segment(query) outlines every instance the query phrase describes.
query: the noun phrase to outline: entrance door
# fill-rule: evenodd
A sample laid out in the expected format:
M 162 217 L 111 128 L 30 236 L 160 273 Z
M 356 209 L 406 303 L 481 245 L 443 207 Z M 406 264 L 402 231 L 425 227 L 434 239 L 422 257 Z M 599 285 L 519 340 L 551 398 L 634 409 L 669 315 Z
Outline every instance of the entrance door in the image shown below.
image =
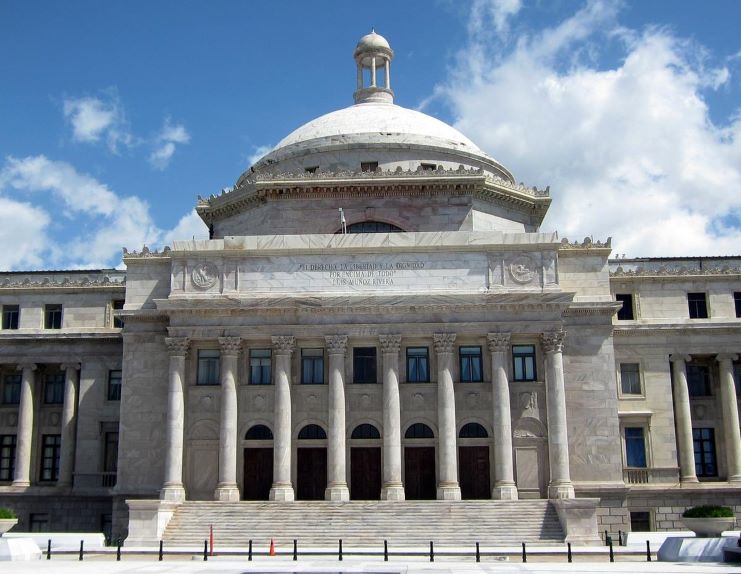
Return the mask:
M 297 481 L 296 498 L 299 500 L 323 500 L 325 495 L 325 491 L 327 484 L 327 453 L 326 448 L 297 448 Z
M 351 486 L 350 491 L 351 499 L 356 500 L 379 500 L 381 491 L 382 480 L 381 473 L 381 448 L 377 447 L 351 447 Z
M 245 500 L 268 500 L 273 478 L 273 448 L 244 448 L 244 478 L 243 495 Z
M 407 500 L 432 499 L 436 498 L 435 447 L 405 447 L 404 453 L 405 475 L 404 479 L 405 487 L 405 496 Z
M 491 499 L 490 480 L 489 451 L 489 446 L 461 446 L 459 449 L 459 477 L 462 499 Z

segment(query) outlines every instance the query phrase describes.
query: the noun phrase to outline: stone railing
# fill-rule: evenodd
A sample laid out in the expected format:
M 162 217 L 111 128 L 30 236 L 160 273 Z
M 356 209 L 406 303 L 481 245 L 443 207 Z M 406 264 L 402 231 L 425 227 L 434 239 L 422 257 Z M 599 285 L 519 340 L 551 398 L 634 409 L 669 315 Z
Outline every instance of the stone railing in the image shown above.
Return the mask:
M 664 468 L 656 467 L 644 468 L 630 467 L 623 469 L 623 478 L 625 483 L 631 485 L 651 484 L 662 483 L 673 483 L 679 481 L 678 467 L 668 467 Z

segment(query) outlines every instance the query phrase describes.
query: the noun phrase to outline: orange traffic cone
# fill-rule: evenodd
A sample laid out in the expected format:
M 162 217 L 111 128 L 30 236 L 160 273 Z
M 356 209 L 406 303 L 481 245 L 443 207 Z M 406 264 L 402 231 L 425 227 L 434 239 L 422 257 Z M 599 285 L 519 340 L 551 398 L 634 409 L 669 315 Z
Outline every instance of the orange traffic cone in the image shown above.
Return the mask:
M 269 556 L 275 556 L 276 554 L 275 549 L 275 545 L 273 540 L 272 537 L 270 541 Z

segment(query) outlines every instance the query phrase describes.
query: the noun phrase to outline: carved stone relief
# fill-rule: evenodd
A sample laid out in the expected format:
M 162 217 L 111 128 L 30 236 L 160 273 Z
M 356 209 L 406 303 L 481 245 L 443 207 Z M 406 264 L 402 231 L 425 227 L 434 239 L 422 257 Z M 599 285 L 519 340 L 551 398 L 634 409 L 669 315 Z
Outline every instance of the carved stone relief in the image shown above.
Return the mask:
M 524 285 L 532 283 L 536 275 L 535 267 L 532 258 L 526 255 L 520 255 L 510 262 L 508 268 L 511 278 L 518 284 Z
M 219 271 L 215 264 L 208 262 L 202 262 L 196 264 L 193 268 L 191 274 L 191 278 L 192 284 L 198 289 L 205 290 L 214 286 L 218 280 Z

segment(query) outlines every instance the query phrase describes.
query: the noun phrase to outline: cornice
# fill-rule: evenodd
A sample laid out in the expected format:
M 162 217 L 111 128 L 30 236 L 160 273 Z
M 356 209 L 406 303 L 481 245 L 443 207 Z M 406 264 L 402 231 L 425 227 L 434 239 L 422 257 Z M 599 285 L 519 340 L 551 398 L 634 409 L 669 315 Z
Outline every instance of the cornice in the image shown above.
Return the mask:
M 659 333 L 668 334 L 666 333 L 686 335 L 699 334 L 704 335 L 709 332 L 715 334 L 741 334 L 741 321 L 734 323 L 725 322 L 721 323 L 681 324 L 673 323 L 650 324 L 613 325 L 613 333 L 617 336 L 638 336 L 651 335 Z
M 586 237 L 580 242 L 570 242 L 567 238 L 563 238 L 558 248 L 559 252 L 559 256 L 578 255 L 583 255 L 587 253 L 591 254 L 609 256 L 612 250 L 611 243 L 611 236 L 605 242 L 595 241 L 591 237 Z
M 171 250 L 169 246 L 164 247 L 161 252 L 156 250 L 152 251 L 145 245 L 140 252 L 134 251 L 129 251 L 125 246 L 122 250 L 123 261 L 128 264 L 131 260 L 152 259 L 169 260 Z
M 0 331 L 0 342 L 4 343 L 8 343 L 16 341 L 22 341 L 26 342 L 30 340 L 40 343 L 45 342 L 63 342 L 71 340 L 81 340 L 90 339 L 98 341 L 103 340 L 121 340 L 122 336 L 121 329 L 114 329 L 93 329 L 86 331 L 56 331 L 51 333 L 46 330 L 32 330 L 29 332 L 15 331 Z
M 571 304 L 563 313 L 564 317 L 581 316 L 589 315 L 610 316 L 614 315 L 622 307 L 622 303 L 612 301 L 610 302 L 576 302 Z
M 628 281 L 640 279 L 643 280 L 664 280 L 668 279 L 683 280 L 698 278 L 706 279 L 711 278 L 725 279 L 732 278 L 741 278 L 741 267 L 737 267 L 725 265 L 718 265 L 708 268 L 699 269 L 686 267 L 681 265 L 660 266 L 657 268 L 648 268 L 641 266 L 631 269 L 625 270 L 620 264 L 614 271 L 610 271 L 610 277 L 611 281 Z
M 79 279 L 74 279 L 68 276 L 63 277 L 58 280 L 48 277 L 44 277 L 36 281 L 27 276 L 23 277 L 4 277 L 0 278 L 0 290 L 5 291 L 30 290 L 42 292 L 56 291 L 69 292 L 83 290 L 125 290 L 126 278 L 123 273 L 118 277 L 114 277 L 106 276 L 99 278 L 84 277 Z

